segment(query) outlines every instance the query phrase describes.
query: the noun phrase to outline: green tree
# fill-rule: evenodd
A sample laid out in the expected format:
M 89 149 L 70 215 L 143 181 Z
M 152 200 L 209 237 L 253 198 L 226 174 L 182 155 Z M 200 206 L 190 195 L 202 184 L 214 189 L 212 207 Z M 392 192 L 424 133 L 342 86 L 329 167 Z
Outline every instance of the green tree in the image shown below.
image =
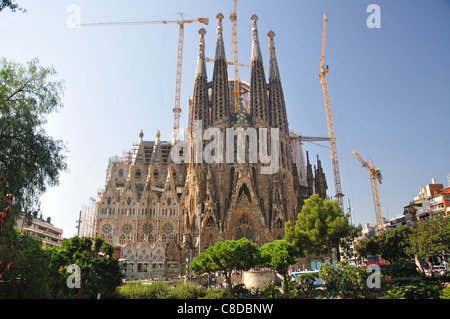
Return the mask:
M 409 249 L 410 243 L 410 238 L 412 234 L 412 229 L 407 226 L 401 226 L 399 227 L 383 231 L 369 239 L 366 238 L 359 241 L 355 248 L 358 254 L 362 257 L 367 257 L 369 255 L 379 255 L 384 259 L 392 263 L 404 258 L 408 258 L 412 257 Z
M 57 298 L 96 298 L 99 292 L 103 297 L 108 297 L 113 295 L 117 287 L 121 284 L 123 276 L 121 266 L 117 258 L 114 257 L 114 251 L 113 247 L 102 239 L 98 238 L 78 237 L 73 237 L 63 242 L 61 248 L 49 248 L 48 253 L 50 260 L 50 266 L 52 270 L 53 278 L 51 285 L 53 296 Z M 69 265 L 77 265 L 80 270 L 80 288 L 70 288 L 67 284 L 68 279 L 73 273 L 68 271 Z
M 20 265 L 19 260 L 24 252 L 23 244 L 29 240 L 14 231 L 15 220 L 20 212 L 28 212 L 38 205 L 40 195 L 50 186 L 58 185 L 59 180 L 59 173 L 67 168 L 65 163 L 64 146 L 62 141 L 54 140 L 45 133 L 43 126 L 46 122 L 46 116 L 62 107 L 61 98 L 63 91 L 63 86 L 61 81 L 53 79 L 57 72 L 52 68 L 41 67 L 37 59 L 28 62 L 26 66 L 8 61 L 1 57 L 0 62 L 0 247 L 5 250 L 0 254 L 0 274 L 5 278 L 26 278 L 25 274 L 17 271 L 26 271 L 24 267 L 15 269 Z M 9 282 L 13 285 L 20 283 L 14 280 Z
M 400 227 L 387 230 L 388 231 L 381 232 L 378 236 L 378 245 L 380 249 L 379 251 L 382 258 L 391 262 L 392 263 L 404 258 L 410 258 L 409 249 L 409 239 L 412 233 L 412 229 L 407 226 L 400 226 Z
M 46 116 L 62 107 L 61 98 L 63 91 L 62 81 L 54 80 L 56 72 L 52 67 L 41 67 L 37 59 L 30 60 L 26 66 L 8 61 L 3 57 L 0 62 L 0 192 L 6 195 L 11 195 L 16 208 L 26 210 L 37 203 L 40 195 L 46 191 L 47 187 L 57 185 L 59 181 L 59 174 L 67 168 L 64 155 L 65 147 L 63 142 L 47 135 L 43 127 L 46 122 Z
M 262 246 L 259 251 L 261 261 L 268 267 L 278 271 L 283 277 L 283 281 L 284 291 L 285 295 L 288 295 L 289 284 L 288 281 L 288 270 L 289 266 L 296 263 L 297 250 L 293 245 L 284 240 L 275 240 L 275 241 L 267 243 Z
M 322 264 L 322 265 L 319 271 L 319 276 L 326 284 L 327 291 L 334 296 L 338 296 L 342 298 L 356 298 L 367 293 L 367 281 L 368 275 L 366 267 L 359 267 L 350 265 L 345 261 L 340 261 L 336 266 L 329 263 Z
M 450 217 L 446 217 L 444 218 L 427 220 L 419 224 L 419 225 L 413 232 L 410 238 L 410 243 L 409 252 L 420 258 L 437 254 L 443 251 L 450 254 Z
M 376 256 L 377 255 L 379 250 L 378 247 L 378 242 L 369 238 L 365 237 L 361 239 L 358 239 L 357 243 L 355 246 L 355 250 L 360 260 L 362 257 L 366 258 L 370 255 L 372 256 Z
M 27 11 L 21 7 L 13 0 L 1 0 L 0 5 L 0 13 L 3 9 L 8 8 L 13 12 L 14 12 L 17 10 L 21 11 L 25 13 Z
M 48 283 L 50 279 L 49 259 L 42 248 L 42 241 L 25 232 L 24 234 L 16 231 L 8 238 L 7 245 L 4 240 L 0 244 L 0 255 L 2 259 L 0 266 L 0 298 L 50 298 L 50 293 Z
M 231 274 L 233 270 L 243 270 L 251 268 L 255 266 L 258 260 L 258 252 L 257 245 L 251 242 L 245 237 L 238 240 L 228 240 L 224 242 L 217 242 L 202 253 L 190 264 L 191 269 L 197 274 L 201 274 L 205 272 L 210 272 L 221 271 L 225 276 L 226 282 L 231 296 L 233 293 L 231 281 Z
M 324 200 L 316 194 L 312 194 L 305 202 L 300 213 L 299 213 L 294 226 L 288 221 L 285 226 L 285 239 L 297 247 L 298 251 L 303 251 L 310 254 L 327 255 L 333 260 L 333 250 L 338 251 L 339 245 L 345 240 L 355 235 L 356 228 L 349 223 L 349 215 L 344 213 L 337 203 L 337 201 Z M 340 256 L 337 256 L 338 261 Z

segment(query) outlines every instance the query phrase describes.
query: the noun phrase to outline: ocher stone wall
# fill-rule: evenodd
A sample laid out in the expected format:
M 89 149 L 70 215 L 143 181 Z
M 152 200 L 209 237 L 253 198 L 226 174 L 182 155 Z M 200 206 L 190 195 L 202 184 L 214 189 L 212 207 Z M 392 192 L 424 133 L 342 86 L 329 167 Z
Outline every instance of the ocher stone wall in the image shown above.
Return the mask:
M 279 278 L 274 271 L 259 271 L 255 272 L 247 271 L 243 271 L 242 282 L 248 290 L 249 289 L 258 288 L 262 288 L 267 285 L 271 283 L 273 281 L 277 283 L 281 282 Z

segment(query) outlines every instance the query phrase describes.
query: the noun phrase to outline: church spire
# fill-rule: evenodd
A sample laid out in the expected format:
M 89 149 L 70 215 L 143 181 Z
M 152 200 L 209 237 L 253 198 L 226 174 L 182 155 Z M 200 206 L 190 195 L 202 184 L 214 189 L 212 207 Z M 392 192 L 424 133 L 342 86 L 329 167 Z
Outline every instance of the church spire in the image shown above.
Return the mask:
M 288 126 L 287 115 L 283 91 L 281 83 L 280 75 L 277 61 L 275 51 L 274 38 L 275 34 L 272 30 L 267 33 L 269 40 L 270 62 L 269 85 L 269 99 L 270 121 L 272 126 L 280 128 L 280 130 L 288 134 L 289 129 Z
M 207 79 L 205 57 L 205 50 L 204 35 L 206 31 L 203 27 L 198 31 L 200 35 L 199 52 L 196 75 L 195 78 L 194 91 L 192 101 L 192 111 L 190 115 L 190 131 L 193 135 L 194 129 L 195 121 L 199 120 L 202 121 L 202 126 L 204 127 L 209 123 L 207 122 L 208 116 L 208 112 L 209 106 L 208 104 Z
M 230 102 L 230 96 L 228 82 L 227 64 L 224 46 L 223 35 L 222 21 L 224 17 L 222 13 L 217 13 L 216 18 L 218 19 L 217 36 L 215 58 L 213 76 L 212 86 L 211 109 L 212 114 L 211 122 L 217 127 L 229 127 Z
M 307 164 L 306 169 L 307 167 L 307 182 L 308 192 L 307 196 L 310 197 L 313 193 L 314 195 L 314 177 L 312 169 L 312 166 L 310 162 L 309 157 L 308 151 L 306 151 L 307 159 Z
M 225 52 L 223 36 L 223 30 L 222 21 L 224 17 L 224 15 L 220 12 L 215 16 L 218 20 L 217 35 L 216 50 L 215 55 L 215 59 L 221 58 L 225 58 Z
M 252 43 L 252 49 L 251 62 L 255 59 L 260 59 L 262 62 L 262 57 L 260 47 L 258 36 L 258 32 L 257 25 L 258 15 L 254 14 L 249 18 L 252 22 L 252 32 L 253 36 Z
M 269 43 L 270 59 L 270 63 L 269 80 L 274 78 L 276 79 L 280 79 L 280 75 L 278 67 L 278 65 L 275 52 L 275 47 L 273 38 L 276 34 L 271 30 L 266 34 L 269 38 Z
M 250 19 L 252 20 L 252 31 L 253 35 L 252 46 L 251 65 L 250 88 L 251 94 L 250 103 L 250 107 L 253 123 L 257 127 L 261 125 L 266 126 L 269 122 L 270 115 L 267 94 L 267 85 L 265 77 L 263 62 L 258 37 L 257 22 L 258 18 L 256 14 L 253 14 Z
M 197 32 L 200 34 L 199 53 L 197 65 L 196 76 L 196 78 L 202 76 L 207 77 L 206 70 L 205 51 L 204 34 L 206 34 L 206 29 L 202 28 Z

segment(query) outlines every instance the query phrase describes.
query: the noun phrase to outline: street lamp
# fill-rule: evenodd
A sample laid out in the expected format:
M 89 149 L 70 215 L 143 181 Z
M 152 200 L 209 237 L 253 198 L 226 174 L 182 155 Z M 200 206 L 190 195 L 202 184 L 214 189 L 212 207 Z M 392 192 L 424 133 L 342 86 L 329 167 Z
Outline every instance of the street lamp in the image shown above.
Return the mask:
M 199 221 L 199 256 L 201 252 L 201 233 L 202 219 L 203 215 L 202 210 L 202 206 L 200 203 L 199 208 L 199 215 L 198 213 Z M 199 286 L 201 286 L 201 276 L 199 273 Z
M 199 255 L 201 252 L 201 233 L 202 219 L 203 215 L 202 210 L 202 206 L 200 203 L 199 208 L 199 214 L 197 215 L 199 218 Z

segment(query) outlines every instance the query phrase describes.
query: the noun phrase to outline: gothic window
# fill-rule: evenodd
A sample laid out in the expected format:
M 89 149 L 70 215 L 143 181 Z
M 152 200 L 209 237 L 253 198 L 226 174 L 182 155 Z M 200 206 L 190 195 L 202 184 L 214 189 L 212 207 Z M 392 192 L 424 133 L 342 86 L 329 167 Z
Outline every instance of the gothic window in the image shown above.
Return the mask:
M 132 198 L 128 197 L 127 202 L 128 206 L 129 205 L 131 204 L 131 199 Z
M 215 226 L 215 225 L 214 221 L 212 217 L 209 217 L 208 221 L 207 219 L 206 227 L 209 228 L 214 228 Z
M 124 259 L 130 259 L 128 260 L 133 259 L 135 258 L 135 257 L 132 250 L 130 249 L 128 249 L 124 257 L 126 258 Z
M 242 217 L 239 222 L 241 224 L 248 224 L 248 218 L 246 217 Z
M 111 203 L 111 197 L 108 197 L 107 201 L 107 205 L 110 205 Z
M 242 194 L 245 194 L 250 202 L 251 202 L 251 199 L 249 190 L 246 184 L 243 184 L 240 189 L 239 191 L 238 198 L 240 199 Z
M 275 193 L 275 200 L 277 201 L 281 201 L 281 198 L 279 190 L 277 189 Z
M 164 225 L 163 228 L 163 232 L 168 235 L 170 235 L 171 234 L 173 230 L 173 226 L 169 223 L 168 223 Z
M 276 227 L 274 228 L 279 230 L 283 229 L 283 225 L 281 219 L 277 219 L 275 226 Z
M 169 205 L 171 205 L 171 200 L 169 197 L 167 200 L 167 205 L 171 206 Z
M 127 238 L 126 238 L 125 234 L 122 233 L 120 237 L 119 238 L 119 243 L 121 244 L 125 244 Z
M 128 223 L 122 226 L 122 232 L 125 234 L 130 234 L 132 230 L 132 225 Z
M 142 226 L 142 230 L 144 234 L 148 234 L 152 232 L 153 230 L 153 225 L 149 224 L 150 225 L 145 224 Z
M 123 169 L 120 169 L 118 174 L 120 178 L 121 177 L 122 177 L 124 172 Z
M 105 224 L 101 227 L 101 231 L 103 238 L 107 238 L 111 237 L 112 227 L 110 224 Z

